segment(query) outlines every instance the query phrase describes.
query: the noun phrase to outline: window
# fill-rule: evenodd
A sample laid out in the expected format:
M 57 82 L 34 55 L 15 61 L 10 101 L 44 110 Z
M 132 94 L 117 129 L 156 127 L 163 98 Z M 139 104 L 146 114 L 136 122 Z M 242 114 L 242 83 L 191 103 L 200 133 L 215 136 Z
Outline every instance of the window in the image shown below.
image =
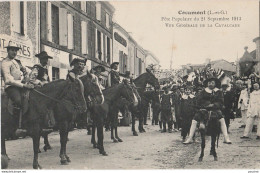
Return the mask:
M 97 31 L 97 47 L 98 55 L 98 59 L 102 60 L 102 56 L 101 45 L 101 32 L 99 31 Z
M 85 12 L 86 12 L 87 6 L 86 5 L 86 1 L 81 1 L 81 10 Z
M 25 2 L 19 1 L 21 2 L 12 2 L 12 9 L 11 13 L 12 17 L 12 25 L 13 31 L 22 35 L 25 35 L 26 24 L 27 18 L 27 11 L 26 7 L 27 3 Z
M 106 22 L 106 26 L 109 30 L 110 26 L 110 23 L 109 18 L 110 18 L 108 13 L 106 13 L 106 19 L 105 17 Z
M 87 54 L 88 49 L 87 46 L 88 48 L 87 39 L 87 22 L 83 21 L 81 21 L 81 29 L 82 35 L 81 33 L 81 38 L 82 44 L 81 42 L 82 48 L 82 54 Z
M 52 81 L 60 79 L 59 78 L 59 68 L 52 67 Z
M 111 58 L 110 51 L 110 39 L 111 38 L 107 37 L 107 63 L 110 64 L 110 56 Z
M 99 21 L 101 21 L 101 5 L 98 1 L 96 4 L 96 19 Z
M 74 35 L 73 30 L 73 19 L 74 21 L 73 16 L 72 14 L 67 14 L 68 16 L 67 20 L 68 18 L 68 49 L 73 49 L 74 47 L 74 42 L 73 33 Z
M 51 10 L 52 10 L 51 14 L 52 18 L 52 24 L 51 22 L 52 28 L 52 41 L 57 44 L 59 44 L 59 8 L 56 6 L 52 4 Z
M 139 76 L 142 72 L 142 62 L 141 58 L 138 58 L 139 62 Z

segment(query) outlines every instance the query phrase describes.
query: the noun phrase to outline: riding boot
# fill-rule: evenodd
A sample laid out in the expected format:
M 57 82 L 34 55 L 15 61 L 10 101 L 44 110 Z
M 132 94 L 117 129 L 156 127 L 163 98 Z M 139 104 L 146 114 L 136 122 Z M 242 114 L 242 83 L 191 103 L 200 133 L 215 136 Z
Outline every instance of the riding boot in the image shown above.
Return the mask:
M 13 109 L 13 112 L 14 116 L 18 118 L 18 128 L 15 133 L 17 137 L 21 137 L 25 135 L 26 135 L 27 131 L 26 129 L 22 129 L 19 124 L 20 124 L 20 116 L 22 116 L 22 112 L 21 108 L 20 108 L 17 106 L 16 105 Z M 21 121 L 22 123 L 22 118 Z
M 224 118 L 222 118 L 219 120 L 221 125 L 221 130 L 224 136 L 224 143 L 229 144 L 231 144 L 232 143 L 229 138 L 229 136 L 227 130 L 227 129 Z
M 191 125 L 188 139 L 184 142 L 182 143 L 185 144 L 190 144 L 194 135 L 196 130 L 197 122 L 196 120 L 192 120 L 192 124 Z

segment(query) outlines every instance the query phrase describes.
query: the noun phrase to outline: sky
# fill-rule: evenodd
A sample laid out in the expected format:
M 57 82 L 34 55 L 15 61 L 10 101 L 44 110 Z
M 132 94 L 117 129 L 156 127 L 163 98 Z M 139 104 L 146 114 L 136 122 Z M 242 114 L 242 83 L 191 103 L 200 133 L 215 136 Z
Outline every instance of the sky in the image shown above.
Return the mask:
M 160 61 L 161 69 L 165 69 L 170 68 L 170 61 L 173 56 L 173 68 L 177 68 L 188 63 L 195 64 L 205 63 L 206 59 L 216 60 L 220 59 L 224 59 L 231 62 L 235 62 L 239 58 L 243 56 L 245 46 L 248 46 L 248 51 L 253 51 L 257 46 L 252 40 L 259 36 L 259 0 L 184 0 L 144 0 L 142 1 L 109 1 L 115 8 L 113 20 L 123 27 L 126 31 L 130 33 L 137 42 L 140 45 L 145 49 L 150 50 Z M 205 17 L 206 21 L 200 23 L 209 24 L 213 24 L 217 23 L 224 24 L 239 24 L 241 27 L 170 27 L 166 27 L 165 21 L 162 21 L 163 17 L 172 19 L 172 17 L 179 18 L 185 17 L 194 19 L 194 17 Z M 177 12 L 181 10 L 184 11 L 202 11 L 223 12 L 227 14 L 198 15 L 182 15 Z M 173 21 L 166 21 L 168 23 L 177 25 L 177 23 L 186 24 L 200 24 L 199 22 L 191 21 L 183 21 L 179 22 Z M 221 21 L 217 22 L 207 21 L 208 17 L 215 18 L 220 18 L 222 17 L 229 18 L 230 21 Z M 241 17 L 239 21 L 231 21 L 231 17 Z

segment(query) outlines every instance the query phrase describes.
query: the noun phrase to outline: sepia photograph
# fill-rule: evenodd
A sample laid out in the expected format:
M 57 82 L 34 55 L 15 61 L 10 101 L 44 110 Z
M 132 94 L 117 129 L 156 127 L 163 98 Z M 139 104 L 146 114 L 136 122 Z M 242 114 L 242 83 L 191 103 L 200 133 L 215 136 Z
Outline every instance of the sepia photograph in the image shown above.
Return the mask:
M 55 1 L 7 1 L 0 1 L 0 21 L 1 117 L 1 173 L 24 173 L 38 170 L 53 171 L 69 171 L 126 170 L 192 172 L 206 171 L 259 173 L 260 169 L 260 0 L 159 0 Z

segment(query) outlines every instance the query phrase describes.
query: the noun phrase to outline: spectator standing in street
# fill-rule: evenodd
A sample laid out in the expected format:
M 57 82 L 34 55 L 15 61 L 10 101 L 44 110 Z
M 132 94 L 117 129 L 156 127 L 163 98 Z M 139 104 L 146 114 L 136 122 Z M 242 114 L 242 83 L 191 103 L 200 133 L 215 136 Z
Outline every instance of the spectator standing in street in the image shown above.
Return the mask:
M 240 138 L 249 138 L 249 134 L 250 134 L 253 128 L 254 122 L 257 121 L 258 121 L 257 137 L 256 139 L 260 140 L 260 120 L 259 122 L 260 114 L 260 94 L 259 85 L 258 83 L 254 83 L 253 86 L 254 90 L 253 91 L 250 95 L 249 104 L 248 106 L 247 117 L 246 125 L 243 136 Z
M 247 84 L 243 84 L 243 88 L 240 95 L 238 102 L 238 109 L 240 109 L 242 118 L 242 124 L 240 128 L 244 128 L 246 124 L 247 114 L 249 99 L 249 92 L 247 86 Z
M 169 87 L 164 87 L 165 92 L 166 93 L 162 94 L 161 99 L 161 120 L 163 125 L 163 129 L 162 132 L 166 132 L 166 124 L 168 124 L 168 132 L 171 133 L 172 131 L 172 119 L 173 121 L 172 114 L 172 108 L 173 104 L 172 99 L 172 94 L 170 92 L 171 88 L 168 86 Z
M 181 120 L 182 124 L 181 135 L 183 139 L 183 143 L 185 141 L 186 137 L 188 134 L 190 130 L 191 124 L 195 111 L 194 106 L 193 108 L 195 98 L 193 97 L 196 97 L 192 94 L 192 90 L 191 86 L 187 86 L 185 90 L 185 92 L 182 96 L 181 103 Z
M 232 92 L 227 90 L 229 86 L 228 85 L 227 83 L 224 83 L 220 86 L 222 86 L 222 90 L 224 98 L 224 103 L 222 112 L 224 116 L 225 122 L 227 129 L 227 130 L 229 133 L 230 119 L 234 118 L 233 115 L 233 97 L 234 99 Z

